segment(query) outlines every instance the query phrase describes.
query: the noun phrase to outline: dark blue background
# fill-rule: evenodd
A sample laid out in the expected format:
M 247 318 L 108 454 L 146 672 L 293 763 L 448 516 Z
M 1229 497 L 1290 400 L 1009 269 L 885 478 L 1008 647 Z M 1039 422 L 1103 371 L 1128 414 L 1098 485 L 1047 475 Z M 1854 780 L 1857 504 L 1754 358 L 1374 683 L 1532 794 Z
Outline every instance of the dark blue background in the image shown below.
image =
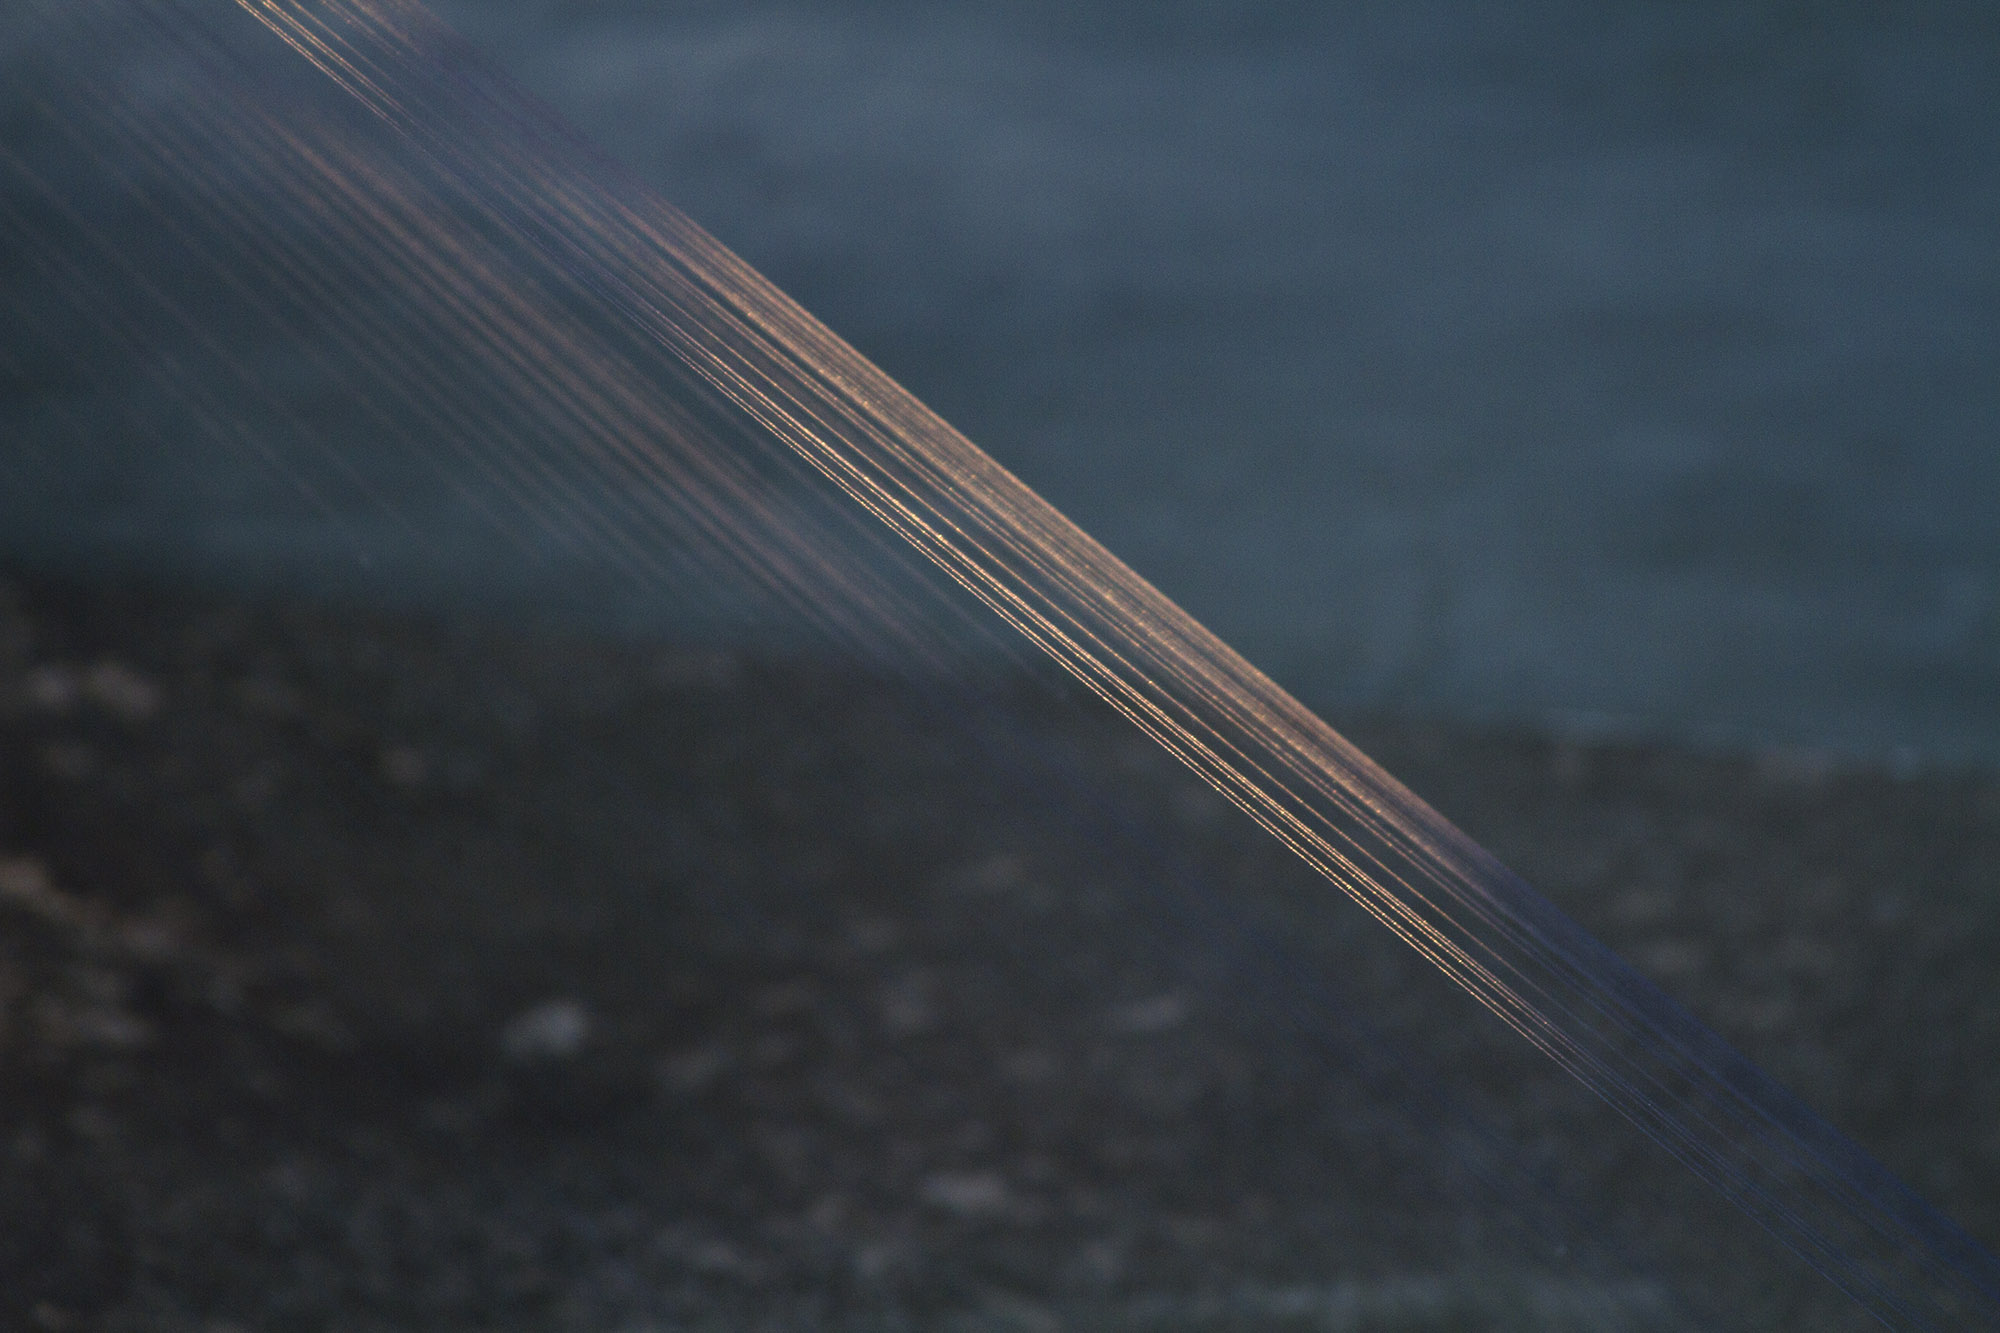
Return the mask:
M 642 4 L 625 0 L 447 0 L 436 8 L 547 100 L 1245 652 L 1315 703 L 1956 760 L 2000 761 L 2000 14 L 1989 6 L 1705 3 L 1353 4 L 996 3 Z
M 441 13 L 563 115 L 759 267 L 1188 608 L 1314 705 L 1740 745 L 1803 745 L 1917 762 L 2000 762 L 2000 8 L 1935 4 L 1571 3 L 853 3 L 438 0 Z M 229 570 L 311 570 L 352 556 L 290 488 L 104 423 L 165 420 L 112 346 L 118 319 L 87 318 L 47 276 L 1 293 L 28 317 L 0 414 L 0 548 L 33 553 L 60 545 Z M 161 221 L 92 179 L 159 165 L 99 160 L 17 114 L 32 70 L 58 104 L 86 65 L 141 98 L 173 99 L 186 57 L 134 27 L 117 53 L 85 42 L 34 54 L 55 21 L 33 4 L 0 15 L 0 135 L 72 192 L 115 252 L 149 254 Z M 333 446 L 408 512 L 360 539 L 389 579 L 448 599 L 524 580 L 447 484 L 424 492 L 407 459 L 356 430 Z M 251 346 L 263 390 L 313 404 L 301 348 Z M 541 587 L 588 582 L 588 572 L 548 566 Z

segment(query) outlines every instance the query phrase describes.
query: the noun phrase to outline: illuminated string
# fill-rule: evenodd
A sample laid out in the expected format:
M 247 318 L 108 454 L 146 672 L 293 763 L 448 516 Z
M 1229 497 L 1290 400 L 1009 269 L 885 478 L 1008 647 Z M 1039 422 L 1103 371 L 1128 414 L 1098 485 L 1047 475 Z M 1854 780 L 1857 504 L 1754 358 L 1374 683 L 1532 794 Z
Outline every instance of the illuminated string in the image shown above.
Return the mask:
M 379 395 L 369 419 L 411 454 L 470 469 L 544 533 L 655 581 L 686 577 L 662 552 L 685 549 L 702 571 L 742 581 L 793 614 L 857 648 L 944 670 L 966 659 L 949 589 L 957 588 L 1193 770 L 1540 1051 L 1567 1070 L 1879 1320 L 1895 1328 L 1950 1328 L 2000 1321 L 2000 1272 L 1991 1258 L 1284 692 L 696 226 L 592 160 L 408 0 L 239 0 L 239 5 L 403 143 L 424 171 L 381 160 L 334 116 L 281 119 L 246 99 L 191 105 L 175 124 L 154 123 L 114 103 L 82 111 L 89 128 L 166 169 L 206 222 L 177 238 L 280 327 L 308 310 L 326 362 L 360 369 Z M 315 231 L 339 268 L 300 238 L 278 234 L 206 167 L 221 147 Z M 200 420 L 222 422 L 222 402 L 165 377 Z M 256 376 L 210 339 L 209 350 L 249 392 Z M 11 156 L 4 162 L 59 207 L 59 194 Z M 907 571 L 936 570 L 947 582 L 931 586 Z

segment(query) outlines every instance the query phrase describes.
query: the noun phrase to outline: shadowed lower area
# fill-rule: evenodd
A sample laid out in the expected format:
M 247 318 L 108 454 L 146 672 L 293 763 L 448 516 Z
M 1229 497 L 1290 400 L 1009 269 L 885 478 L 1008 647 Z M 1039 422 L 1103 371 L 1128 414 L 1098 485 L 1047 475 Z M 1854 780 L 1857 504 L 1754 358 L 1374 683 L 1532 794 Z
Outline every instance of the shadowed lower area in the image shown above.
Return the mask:
M 1702 1300 L 1727 1301 L 1746 1326 L 1841 1326 L 1818 1284 L 1772 1289 L 1688 1272 L 1704 1212 L 1694 1182 L 1599 1122 L 1601 1108 L 1554 1070 L 1514 1058 L 1477 1014 L 1175 765 L 1108 720 L 1020 697 L 959 703 L 951 719 L 909 685 L 817 663 L 119 587 L 15 579 L 0 630 L 0 1057 L 8 1071 L 0 1278 L 49 1329 L 853 1327 L 1458 1329 L 1698 1327 Z M 1812 754 L 1705 755 L 1358 721 L 1356 738 L 1983 1238 L 2000 1226 L 2000 1152 L 1983 1127 L 2000 1031 L 1991 983 L 2000 930 L 1988 889 L 2000 858 L 2000 790 L 1987 780 L 1844 769 Z M 966 719 L 984 708 L 1008 719 L 998 751 Z

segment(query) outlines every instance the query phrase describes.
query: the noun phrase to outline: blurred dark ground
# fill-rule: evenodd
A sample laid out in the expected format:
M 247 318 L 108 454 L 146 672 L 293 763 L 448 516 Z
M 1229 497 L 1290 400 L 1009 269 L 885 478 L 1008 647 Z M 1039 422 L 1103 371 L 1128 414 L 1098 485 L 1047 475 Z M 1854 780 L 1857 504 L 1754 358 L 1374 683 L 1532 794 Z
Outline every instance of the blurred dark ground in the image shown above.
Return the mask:
M 808 661 L 164 593 L 15 580 L 0 625 L 0 1266 L 12 1315 L 50 1329 L 1389 1329 L 1857 1328 L 1871 1326 L 1710 1192 L 1117 719 L 1027 690 L 938 709 L 903 682 Z M 1747 760 L 1356 718 L 1354 736 L 1986 1242 L 2000 1234 L 2000 1137 L 1994 1133 L 2000 788 L 1992 781 L 1837 770 L 1807 755 Z

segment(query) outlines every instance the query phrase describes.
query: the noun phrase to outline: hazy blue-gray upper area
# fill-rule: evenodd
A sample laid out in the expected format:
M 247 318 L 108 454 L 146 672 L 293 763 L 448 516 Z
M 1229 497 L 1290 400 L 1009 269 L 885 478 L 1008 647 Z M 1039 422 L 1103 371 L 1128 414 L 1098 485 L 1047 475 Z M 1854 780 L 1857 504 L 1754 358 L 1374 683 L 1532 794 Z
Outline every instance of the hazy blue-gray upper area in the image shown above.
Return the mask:
M 2000 762 L 2000 8 L 1990 6 L 1612 2 L 1517 4 L 834 3 L 442 0 L 435 8 L 557 111 L 770 276 L 1211 626 L 1313 703 L 1536 723 L 1593 720 L 1674 735 Z
M 1793 3 L 1355 4 L 662 4 L 451 0 L 439 10 L 548 101 L 1256 660 L 1313 699 L 1510 719 L 1606 714 L 1677 732 L 2000 758 L 2000 10 L 1981 5 Z

